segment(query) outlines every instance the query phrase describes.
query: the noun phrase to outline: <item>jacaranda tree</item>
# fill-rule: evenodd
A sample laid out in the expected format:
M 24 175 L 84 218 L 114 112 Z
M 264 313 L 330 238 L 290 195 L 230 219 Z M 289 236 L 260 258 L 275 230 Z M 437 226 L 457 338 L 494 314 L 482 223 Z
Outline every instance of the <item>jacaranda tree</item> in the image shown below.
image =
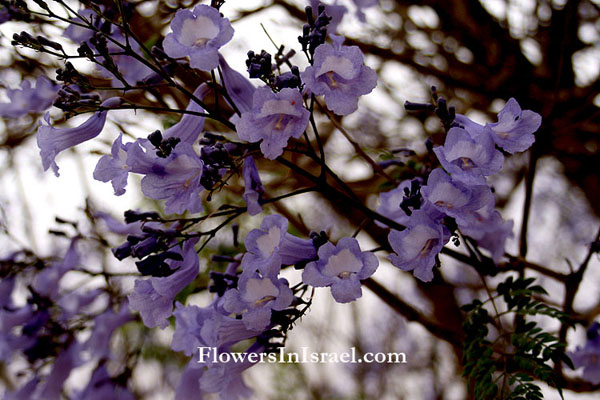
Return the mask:
M 4 204 L 0 256 L 0 373 L 6 399 L 152 399 L 139 380 L 160 381 L 174 399 L 219 398 L 268 398 L 269 386 L 278 387 L 278 398 L 402 398 L 403 368 L 354 369 L 357 391 L 348 395 L 338 384 L 300 389 L 288 382 L 251 375 L 256 364 L 277 360 L 321 297 L 352 308 L 370 293 L 380 300 L 371 312 L 392 322 L 391 337 L 445 344 L 450 351 L 443 356 L 463 379 L 454 395 L 442 387 L 444 381 L 434 373 L 429 386 L 411 390 L 418 398 L 541 399 L 546 394 L 593 392 L 600 388 L 600 336 L 597 263 L 600 241 L 598 223 L 599 61 L 600 4 L 593 0 L 511 2 L 358 0 L 338 2 L 267 0 L 253 4 L 220 0 L 188 2 L 105 0 L 0 0 L 2 28 L 4 99 L 1 103 L 3 170 L 13 171 L 15 154 L 37 145 L 35 169 L 45 181 L 61 181 L 65 162 L 77 147 L 96 167 L 81 174 L 93 179 L 76 221 L 58 215 L 18 181 L 20 199 L 55 219 L 44 238 L 53 252 L 38 251 L 32 231 L 17 235 L 11 223 L 15 199 Z M 359 356 L 385 351 L 374 327 L 355 318 Z M 121 210 L 91 193 L 110 185 L 115 197 L 140 191 L 141 200 Z M 407 367 L 425 375 L 435 370 L 435 349 L 408 355 Z M 534 179 L 548 162 L 563 166 L 561 179 L 534 187 Z M 551 208 L 553 184 L 574 195 L 564 215 Z M 285 16 L 285 29 L 248 21 L 267 21 L 271 12 Z M 562 223 L 552 230 L 535 225 L 539 214 Z M 368 375 L 389 379 L 388 388 L 370 389 Z M 245 46 L 259 36 L 272 42 L 272 50 Z M 420 326 L 421 337 L 399 328 L 398 321 Z M 158 361 L 158 370 L 143 370 L 146 360 Z M 392 289 L 397 278 L 411 291 Z M 25 227 L 42 223 L 25 217 Z

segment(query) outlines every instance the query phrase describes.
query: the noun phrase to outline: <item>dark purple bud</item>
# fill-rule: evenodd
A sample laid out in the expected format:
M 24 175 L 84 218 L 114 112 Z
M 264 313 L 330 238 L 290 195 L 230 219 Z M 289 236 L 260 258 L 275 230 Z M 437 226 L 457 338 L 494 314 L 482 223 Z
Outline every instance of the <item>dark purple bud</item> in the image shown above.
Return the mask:
M 148 220 L 146 219 L 153 220 L 159 220 L 160 218 L 159 214 L 155 212 L 139 212 L 131 210 L 127 210 L 124 214 L 125 223 L 129 224 L 137 221 Z
M 130 256 L 131 254 L 131 243 L 127 241 L 118 247 L 111 249 L 111 250 L 113 254 L 118 260 L 122 260 Z

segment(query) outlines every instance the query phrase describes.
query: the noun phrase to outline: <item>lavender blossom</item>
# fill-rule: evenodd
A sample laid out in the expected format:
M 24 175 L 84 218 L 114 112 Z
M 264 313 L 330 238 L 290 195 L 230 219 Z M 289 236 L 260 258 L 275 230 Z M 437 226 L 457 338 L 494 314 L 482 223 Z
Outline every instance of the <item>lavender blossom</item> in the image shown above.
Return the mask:
M 574 352 L 569 352 L 567 353 L 573 362 L 575 368 L 579 368 L 583 367 L 583 379 L 590 382 L 595 385 L 600 384 L 600 324 L 595 321 L 587 331 L 587 341 L 584 346 L 585 347 L 578 346 Z
M 479 209 L 488 202 L 490 189 L 487 185 L 468 186 L 461 182 L 453 180 L 442 170 L 438 168 L 431 172 L 428 178 L 427 184 L 421 188 L 421 194 L 427 200 L 438 210 L 454 218 L 460 218 L 467 212 Z
M 170 25 L 173 32 L 166 36 L 163 43 L 163 47 L 167 55 L 174 58 L 189 57 L 191 67 L 206 71 L 216 68 L 219 64 L 218 49 L 230 41 L 233 36 L 233 30 L 228 19 L 222 17 L 217 9 L 202 4 L 197 6 L 191 11 L 186 9 L 178 10 Z
M 13 351 L 29 348 L 35 343 L 35 338 L 15 332 L 18 327 L 33 320 L 35 316 L 34 310 L 29 303 L 23 307 L 16 309 L 0 308 L 0 361 L 9 362 Z
M 163 139 L 167 139 L 172 137 L 179 138 L 182 143 L 194 144 L 203 130 L 205 118 L 200 116 L 187 113 L 184 113 L 179 121 L 164 132 Z M 193 93 L 195 97 L 202 100 L 207 95 L 211 88 L 206 83 L 202 83 L 197 87 Z M 185 111 L 202 113 L 206 111 L 196 102 L 192 98 L 187 106 Z
M 108 110 L 103 110 L 95 113 L 85 122 L 78 127 L 61 129 L 53 128 L 50 124 L 49 112 L 43 117 L 48 125 L 41 125 L 38 130 L 37 135 L 37 143 L 40 150 L 44 171 L 51 167 L 57 177 L 59 176 L 58 167 L 54 160 L 57 155 L 62 151 L 96 137 L 100 134 L 105 124 L 107 114 Z M 120 105 L 121 100 L 117 97 L 106 99 L 101 105 L 101 107 L 115 107 Z
M 278 279 L 272 276 L 263 277 L 256 272 L 249 270 L 245 270 L 240 277 L 237 289 L 231 289 L 226 292 L 223 297 L 223 308 L 228 312 L 234 313 L 242 315 L 242 319 L 247 329 L 261 332 L 271 323 L 271 313 L 273 310 L 280 311 L 290 306 L 294 298 L 292 291 L 289 287 L 288 281 L 282 277 Z
M 153 152 L 149 142 L 145 139 L 139 139 L 133 143 L 122 144 L 122 133 L 113 142 L 110 155 L 101 156 L 94 171 L 94 179 L 104 182 L 111 182 L 115 195 L 119 196 L 125 193 L 129 173 L 133 172 L 145 174 L 160 173 L 165 172 L 166 162 L 158 157 L 151 155 Z M 163 139 L 178 138 L 182 142 L 193 146 L 203 129 L 205 118 L 191 114 L 183 114 L 181 120 L 166 130 L 162 136 Z M 209 89 L 207 85 L 203 83 L 194 92 L 194 96 L 202 99 Z M 186 111 L 199 112 L 205 111 L 195 101 L 191 100 Z M 133 149 L 131 159 L 129 153 L 129 149 Z
M 68 346 L 68 348 L 63 351 L 57 356 L 50 373 L 47 377 L 40 391 L 39 396 L 40 399 L 51 400 L 59 400 L 62 396 L 63 386 L 70 374 L 72 370 L 84 363 L 80 356 L 81 350 L 81 344 L 75 341 Z
M 257 142 L 261 141 L 260 148 L 265 157 L 269 159 L 274 159 L 281 155 L 290 137 L 299 138 L 307 126 L 310 114 L 302 105 L 302 97 L 296 89 L 286 88 L 275 94 L 267 87 L 257 88 L 254 94 L 252 111 L 242 113 L 240 120 L 236 122 L 237 134 L 243 140 L 251 142 Z
M 168 326 L 168 322 L 167 318 L 172 315 L 173 301 L 176 295 L 195 279 L 199 271 L 199 259 L 193 247 L 198 240 L 187 240 L 184 245 L 184 249 L 180 250 L 183 257 L 183 261 L 169 261 L 171 269 L 176 271 L 167 277 L 154 277 L 144 280 L 138 279 L 135 283 L 133 292 L 128 296 L 130 308 L 139 312 L 145 325 L 150 328 L 157 326 L 163 329 Z
M 242 372 L 254 365 L 247 357 L 243 362 L 236 362 L 232 360 L 224 364 L 211 364 L 199 379 L 201 391 L 208 393 L 219 393 L 219 400 L 236 400 L 240 398 L 250 398 L 252 395 L 252 390 L 245 385 L 242 376 Z M 257 354 L 261 351 L 255 351 Z
M 251 272 L 258 270 L 262 276 L 277 276 L 282 265 L 291 265 L 301 261 L 310 260 L 316 256 L 316 251 L 311 240 L 304 240 L 287 233 L 288 221 L 283 217 L 279 215 L 270 215 L 265 217 L 261 225 L 261 229 L 255 229 L 249 232 L 245 240 L 245 244 L 247 251 L 242 260 L 242 268 Z
M 111 155 L 105 155 L 100 158 L 93 173 L 94 179 L 104 182 L 111 182 L 116 196 L 119 196 L 125 193 L 125 188 L 127 184 L 128 176 L 131 169 L 127 164 L 127 152 L 132 143 L 122 144 L 122 138 L 123 134 L 121 132 L 112 144 L 111 151 Z
M 10 103 L 0 103 L 0 117 L 11 118 L 16 118 L 31 113 L 40 113 L 50 107 L 55 99 L 60 86 L 55 84 L 45 76 L 38 76 L 36 83 L 36 87 L 32 88 L 30 82 L 26 80 L 22 81 L 20 89 L 7 89 L 7 95 L 10 100 Z
M 444 226 L 431 220 L 431 219 L 424 211 L 415 211 L 411 217 L 410 223 L 405 230 L 401 231 L 392 230 L 388 236 L 388 240 L 394 252 L 389 258 L 393 265 L 405 271 L 413 271 L 414 276 L 423 281 L 428 282 L 433 279 L 433 269 L 437 255 L 448 240 L 450 235 Z
M 110 309 L 99 315 L 94 320 L 94 327 L 91 335 L 84 344 L 84 348 L 90 352 L 92 356 L 101 359 L 107 359 L 110 355 L 110 341 L 115 329 L 134 319 L 129 309 L 125 305 L 121 305 L 120 310 L 116 312 Z
M 307 264 L 302 275 L 303 282 L 316 287 L 330 287 L 334 299 L 339 303 L 347 303 L 355 300 L 362 296 L 361 281 L 371 276 L 376 270 L 379 264 L 377 257 L 372 252 L 361 252 L 357 239 L 344 237 L 335 245 L 329 242 L 320 247 L 318 251 L 318 260 Z
M 254 92 L 257 90 L 252 83 L 243 75 L 231 68 L 223 57 L 219 54 L 219 63 L 222 73 L 223 84 L 235 106 L 241 113 L 248 112 L 252 110 Z M 236 123 L 237 119 L 232 119 L 232 122 Z
M 165 199 L 165 212 L 181 214 L 187 210 L 192 213 L 200 212 L 203 208 L 202 203 L 201 193 L 204 189 L 200 182 L 202 175 L 203 162 L 198 156 L 191 145 L 187 143 L 180 143 L 166 161 L 162 170 L 155 170 L 145 176 L 142 180 L 142 192 L 147 196 L 154 199 Z
M 486 196 L 485 205 L 478 209 L 463 213 L 456 221 L 461 233 L 476 240 L 479 246 L 490 251 L 493 260 L 497 263 L 504 254 L 505 243 L 508 238 L 513 236 L 513 222 L 504 220 L 498 211 L 494 210 L 495 200 L 492 192 L 487 192 Z
M 75 268 L 80 262 L 80 257 L 76 245 L 78 238 L 74 238 L 71 242 L 70 246 L 64 256 L 62 261 L 46 267 L 35 276 L 32 286 L 33 288 L 38 294 L 54 300 L 58 297 L 59 286 L 59 282 L 67 272 Z
M 262 207 L 259 202 L 260 199 L 264 191 L 256 165 L 252 156 L 247 156 L 244 160 L 243 172 L 242 173 L 244 180 L 245 189 L 243 197 L 247 205 L 248 214 L 253 216 L 258 214 L 262 211 Z
M 323 44 L 317 47 L 314 57 L 314 64 L 308 67 L 301 73 L 301 77 L 307 88 L 316 95 L 324 95 L 325 102 L 328 108 L 338 115 L 349 115 L 358 108 L 358 97 L 370 93 L 377 84 L 377 75 L 373 70 L 363 64 L 364 56 L 357 46 L 333 46 L 329 44 Z
M 247 329 L 243 321 L 226 315 L 218 311 L 215 303 L 203 308 L 191 305 L 185 306 L 178 302 L 173 313 L 175 317 L 175 332 L 171 344 L 171 348 L 175 351 L 182 351 L 185 355 L 190 356 L 196 352 L 198 347 L 207 347 L 218 348 L 225 347 L 256 336 L 259 332 Z
M 453 179 L 458 180 L 470 185 L 486 184 L 486 177 L 498 173 L 502 167 L 504 158 L 501 152 L 495 149 L 494 143 L 488 132 L 484 129 L 478 130 L 475 136 L 472 130 L 468 131 L 460 127 L 454 127 L 449 130 L 446 138 L 444 146 L 440 146 L 433 149 L 433 150 L 443 167 L 451 174 Z
M 521 152 L 526 150 L 534 143 L 535 139 L 533 133 L 537 131 L 541 124 L 541 116 L 530 110 L 521 110 L 521 108 L 514 98 L 510 98 L 503 109 L 498 114 L 498 123 L 486 123 L 486 128 L 490 128 L 493 133 L 493 139 L 497 145 L 509 153 Z

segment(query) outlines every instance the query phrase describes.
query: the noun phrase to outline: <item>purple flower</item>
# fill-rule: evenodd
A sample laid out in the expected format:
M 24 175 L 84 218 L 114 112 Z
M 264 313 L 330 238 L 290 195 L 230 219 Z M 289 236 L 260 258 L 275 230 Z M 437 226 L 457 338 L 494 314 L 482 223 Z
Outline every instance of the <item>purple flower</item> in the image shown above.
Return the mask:
M 460 127 L 454 127 L 449 130 L 444 145 L 434 148 L 434 152 L 442 165 L 452 176 L 452 178 L 471 185 L 482 184 L 486 184 L 486 177 L 499 172 L 503 164 L 504 158 L 501 152 L 496 149 L 494 143 L 489 134 L 485 129 L 479 129 L 475 132 L 466 130 Z
M 165 212 L 183 214 L 186 210 L 193 213 L 203 210 L 200 194 L 204 189 L 200 182 L 202 176 L 203 162 L 194 150 L 191 144 L 183 142 L 178 144 L 168 158 L 162 158 L 157 156 L 153 147 L 147 139 L 137 139 L 127 151 L 127 158 L 126 163 L 132 172 L 146 175 L 142 180 L 142 192 L 147 196 L 154 199 L 166 199 Z
M 171 348 L 175 351 L 181 351 L 189 357 L 196 352 L 198 347 L 207 347 L 218 348 L 225 347 L 256 336 L 259 332 L 247 329 L 243 321 L 220 313 L 213 305 L 203 308 L 195 306 L 184 306 L 180 303 L 176 303 L 176 308 L 173 314 L 175 317 L 175 332 L 172 339 Z
M 252 395 L 252 390 L 247 387 L 242 378 L 242 372 L 254 365 L 247 357 L 243 362 L 236 362 L 232 360 L 226 363 L 211 364 L 208 369 L 204 371 L 199 381 L 201 391 L 208 393 L 219 393 L 219 400 L 236 400 L 240 398 L 250 398 Z M 254 353 L 260 353 L 260 351 L 254 351 Z
M 328 242 L 320 247 L 318 251 L 318 260 L 307 264 L 302 275 L 303 282 L 316 287 L 330 287 L 332 295 L 337 303 L 347 303 L 355 300 L 362 296 L 361 281 L 371 276 L 376 270 L 379 264 L 377 257 L 372 252 L 361 252 L 357 239 L 345 237 L 338 241 L 337 245 Z
M 504 220 L 498 211 L 494 210 L 495 200 L 492 192 L 486 194 L 487 199 L 484 206 L 476 210 L 469 211 L 462 214 L 456 221 L 461 233 L 476 240 L 478 245 L 490 251 L 493 259 L 496 263 L 504 254 L 505 240 L 513 236 L 513 222 Z
M 353 0 L 354 3 L 357 8 L 356 14 L 358 18 L 362 23 L 366 22 L 366 17 L 363 11 L 363 9 L 369 8 L 374 6 L 377 5 L 377 4 L 379 0 Z
M 94 371 L 87 386 L 79 393 L 76 393 L 72 398 L 75 400 L 102 400 L 106 399 L 117 400 L 134 400 L 135 398 L 131 392 L 123 385 L 119 384 L 118 379 L 110 376 L 104 364 L 100 364 Z
M 244 160 L 243 172 L 242 173 L 244 180 L 245 189 L 243 197 L 247 205 L 248 214 L 253 216 L 258 214 L 262 211 L 262 207 L 259 202 L 260 198 L 264 193 L 264 191 L 256 165 L 252 156 L 247 156 Z
M 522 110 L 517 102 L 514 98 L 510 98 L 503 109 L 498 113 L 498 123 L 486 123 L 485 127 L 491 129 L 493 139 L 498 146 L 511 154 L 527 150 L 535 142 L 535 136 L 532 134 L 537 131 L 541 124 L 541 116 L 530 110 Z
M 89 40 L 93 35 L 93 30 L 74 24 L 69 24 L 62 35 L 70 39 L 75 43 L 82 43 Z M 84 8 L 78 11 L 79 17 L 72 18 L 71 21 L 75 22 L 80 24 L 83 23 L 82 17 L 87 21 L 94 23 L 99 20 L 96 13 L 89 9 Z
M 62 151 L 91 139 L 99 135 L 104 127 L 108 110 L 103 110 L 95 113 L 85 122 L 78 127 L 62 129 L 53 128 L 50 124 L 49 113 L 43 116 L 48 125 L 41 125 L 38 130 L 37 135 L 37 143 L 40 150 L 44 171 L 51 167 L 57 177 L 59 176 L 58 167 L 54 160 L 57 154 Z M 119 105 L 121 101 L 119 97 L 113 97 L 108 99 L 101 104 L 101 107 L 115 107 Z
M 147 196 L 154 199 L 166 199 L 165 206 L 165 212 L 181 214 L 187 210 L 192 213 L 200 212 L 203 208 L 202 203 L 201 193 L 204 189 L 200 182 L 202 174 L 203 163 L 196 153 L 191 145 L 186 143 L 179 143 L 166 162 L 163 170 L 154 171 L 146 175 L 142 180 L 142 192 Z
M 341 22 L 343 18 L 348 10 L 345 6 L 339 5 L 337 0 L 331 5 L 323 2 L 319 0 L 310 0 L 313 11 L 314 18 L 319 17 L 315 14 L 317 13 L 319 4 L 324 5 L 325 9 L 325 13 L 332 19 L 327 26 L 327 32 L 330 34 L 335 34 L 338 26 Z
M 236 123 L 237 133 L 241 139 L 251 142 L 258 142 L 262 140 L 260 147 L 265 157 L 269 159 L 274 159 L 281 155 L 290 137 L 299 138 L 307 126 L 310 114 L 302 105 L 302 96 L 296 89 L 286 88 L 275 94 L 267 87 L 257 88 L 254 94 L 252 111 L 244 112 L 241 117 Z
M 505 252 L 505 243 L 507 239 L 514 236 L 513 231 L 513 226 L 514 224 L 512 220 L 504 221 L 499 212 L 495 211 L 493 215 L 492 223 L 490 226 L 477 241 L 477 244 L 490 252 L 494 262 L 498 262 Z
M 583 367 L 583 379 L 590 382 L 595 385 L 600 384 L 600 325 L 598 322 L 594 322 L 587 332 L 587 341 L 583 348 L 579 345 L 574 352 L 569 352 L 567 353 L 573 362 L 575 368 L 579 368 Z
M 63 389 L 63 385 L 69 376 L 72 370 L 80 366 L 83 362 L 80 355 L 81 351 L 81 344 L 75 341 L 57 356 L 55 360 L 51 371 L 45 381 L 39 394 L 39 399 L 52 400 L 60 400 Z
M 231 68 L 223 57 L 219 54 L 219 66 L 221 67 L 223 83 L 226 90 L 230 98 L 241 113 L 247 112 L 252 110 L 253 98 L 256 89 L 252 83 L 243 75 Z M 232 120 L 234 123 L 236 120 Z
M 301 73 L 301 77 L 307 88 L 316 95 L 324 95 L 324 99 L 328 108 L 339 115 L 347 115 L 355 111 L 358 107 L 358 97 L 370 93 L 377 84 L 377 75 L 373 70 L 363 64 L 364 56 L 357 46 L 341 46 L 335 47 L 329 44 L 322 44 L 315 49 L 314 64 Z
M 92 333 L 88 340 L 84 344 L 84 348 L 89 351 L 93 357 L 97 357 L 100 359 L 108 358 L 110 354 L 110 341 L 113 334 L 116 329 L 134 319 L 128 307 L 121 305 L 118 313 L 110 309 L 99 315 L 95 318 Z
M 22 330 L 17 334 L 12 332 L 18 327 L 24 324 L 29 323 L 37 317 L 31 305 L 29 304 L 15 310 L 6 308 L 0 308 L 0 360 L 6 362 L 10 361 L 11 354 L 17 350 L 29 348 L 35 344 L 35 338 L 30 337 L 22 334 Z
M 376 210 L 376 212 L 403 225 L 407 224 L 410 218 L 406 211 L 401 208 L 402 205 L 410 191 L 412 184 L 412 180 L 405 180 L 399 184 L 397 188 L 387 192 L 383 192 L 379 194 L 380 203 Z M 378 221 L 374 222 L 381 227 L 386 227 L 388 226 Z
M 222 17 L 217 9 L 206 5 L 198 5 L 191 11 L 186 9 L 178 10 L 170 25 L 173 32 L 166 36 L 163 43 L 163 47 L 168 56 L 176 58 L 189 56 L 191 67 L 206 71 L 216 68 L 219 62 L 218 49 L 231 40 L 234 31 L 228 19 Z
M 36 376 L 16 391 L 5 391 L 3 399 L 6 400 L 29 400 L 34 398 L 34 393 L 36 390 L 40 380 L 40 378 Z
M 124 223 L 120 220 L 118 220 L 107 213 L 99 211 L 94 213 L 94 217 L 99 218 L 104 221 L 109 231 L 122 235 L 138 234 L 142 232 L 141 230 L 142 226 L 142 222 L 138 221 L 130 223 Z
M 111 182 L 116 196 L 124 194 L 129 172 L 133 172 L 145 174 L 159 174 L 167 172 L 167 161 L 156 156 L 150 143 L 145 139 L 139 139 L 133 143 L 122 144 L 122 133 L 112 143 L 111 155 L 106 155 L 101 157 L 94 171 L 94 179 L 104 182 Z M 181 143 L 193 145 L 203 130 L 205 118 L 190 114 L 183 114 L 181 120 L 166 130 L 162 136 L 164 140 L 173 137 L 179 138 Z M 205 84 L 200 84 L 194 92 L 195 97 L 202 99 L 210 88 Z M 186 110 L 197 112 L 205 111 L 195 101 L 191 100 Z M 186 146 L 177 147 L 177 152 Z
M 437 168 L 431 172 L 428 178 L 427 184 L 421 188 L 421 194 L 427 200 L 438 210 L 454 218 L 459 218 L 467 212 L 479 209 L 489 200 L 490 187 L 484 185 L 468 186 L 461 182 L 453 180 L 441 169 Z
M 22 116 L 28 113 L 39 113 L 45 110 L 51 106 L 55 98 L 60 86 L 55 84 L 45 76 L 37 77 L 36 88 L 32 88 L 30 81 L 24 80 L 21 84 L 21 88 L 12 90 L 8 88 L 6 93 L 11 102 L 8 103 L 0 103 L 0 117 L 15 118 Z
M 200 380 L 205 370 L 204 368 L 200 368 L 196 365 L 194 365 L 194 361 L 190 361 L 180 375 L 180 379 L 176 389 L 175 400 L 184 400 L 195 399 L 202 400 L 203 398 L 200 387 Z
M 171 137 L 175 137 L 180 139 L 182 143 L 194 144 L 203 130 L 205 118 L 200 116 L 184 113 L 181 120 L 166 130 L 163 135 L 163 139 L 167 139 Z M 195 97 L 202 100 L 207 95 L 210 90 L 209 86 L 202 82 L 193 93 Z M 202 113 L 206 111 L 196 102 L 192 98 L 187 106 L 186 111 Z
M 284 217 L 275 214 L 265 217 L 261 225 L 261 229 L 254 229 L 250 231 L 245 240 L 245 244 L 247 251 L 242 260 L 242 264 L 244 271 L 248 270 L 251 272 L 258 270 L 262 276 L 277 276 L 282 265 L 291 265 L 301 261 L 313 259 L 316 255 L 316 251 L 311 240 L 304 240 L 287 233 L 288 221 Z
M 433 268 L 435 261 L 437 255 L 449 238 L 449 234 L 443 225 L 433 222 L 429 216 L 423 211 L 415 211 L 411 217 L 410 223 L 405 230 L 401 231 L 392 230 L 388 236 L 388 240 L 395 254 L 391 254 L 389 258 L 393 265 L 405 271 L 413 271 L 414 276 L 423 281 L 428 282 L 433 279 Z
M 70 270 L 74 269 L 80 262 L 80 257 L 77 251 L 76 244 L 79 238 L 74 238 L 71 242 L 70 246 L 61 262 L 47 266 L 35 276 L 32 286 L 38 294 L 54 300 L 58 297 L 59 283 L 63 276 Z
M 113 143 L 111 150 L 111 155 L 105 155 L 100 158 L 93 173 L 94 179 L 104 182 L 111 182 L 115 195 L 119 196 L 125 193 L 125 188 L 127 184 L 128 176 L 131 168 L 126 164 L 127 158 L 127 152 L 132 143 L 122 144 L 122 138 L 123 134 L 121 132 Z
M 294 298 L 293 292 L 289 287 L 288 281 L 282 277 L 278 279 L 272 276 L 263 277 L 256 272 L 249 270 L 245 270 L 240 277 L 237 289 L 231 289 L 226 292 L 223 297 L 223 307 L 225 311 L 242 315 L 242 319 L 247 329 L 257 331 L 263 331 L 271 322 L 271 310 L 281 311 L 291 305 Z
M 10 276 L 4 276 L 0 282 L 0 309 L 4 309 L 6 307 L 10 308 L 13 304 L 12 299 L 12 293 L 15 286 L 15 281 L 14 277 Z M 9 260 L 1 260 L 2 262 L 11 261 L 9 257 Z
M 138 279 L 135 283 L 133 292 L 128 296 L 130 308 L 139 312 L 145 325 L 150 328 L 158 326 L 164 329 L 168 324 L 167 318 L 171 316 L 173 307 L 173 301 L 176 295 L 195 279 L 199 271 L 199 261 L 198 256 L 194 250 L 194 246 L 197 240 L 189 240 L 185 242 L 183 251 L 179 250 L 183 256 L 183 261 L 170 261 L 170 268 L 176 271 L 167 277 L 154 277 L 144 280 Z

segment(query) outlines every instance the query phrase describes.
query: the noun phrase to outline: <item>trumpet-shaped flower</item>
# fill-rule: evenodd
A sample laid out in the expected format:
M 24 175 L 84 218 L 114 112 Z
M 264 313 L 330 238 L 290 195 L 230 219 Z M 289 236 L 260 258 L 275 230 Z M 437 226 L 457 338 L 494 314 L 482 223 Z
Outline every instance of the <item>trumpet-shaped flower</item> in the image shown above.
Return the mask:
M 504 158 L 501 152 L 495 149 L 494 143 L 490 135 L 484 130 L 478 130 L 476 136 L 471 134 L 465 129 L 458 127 L 454 127 L 449 130 L 444 145 L 434 148 L 434 152 L 442 165 L 452 176 L 452 178 L 471 185 L 486 184 L 486 177 L 499 172 L 503 164 Z
M 315 49 L 314 64 L 308 67 L 301 74 L 302 80 L 310 91 L 316 95 L 323 95 L 327 107 L 335 113 L 341 115 L 346 115 L 355 111 L 358 107 L 358 97 L 370 93 L 377 84 L 377 75 L 373 70 L 363 64 L 364 56 L 357 46 L 333 46 L 329 44 L 322 44 Z
M 489 199 L 490 188 L 486 185 L 469 186 L 459 181 L 454 180 L 441 169 L 437 168 L 431 172 L 428 178 L 427 184 L 421 188 L 421 192 L 422 196 L 441 212 L 449 216 L 456 218 L 460 218 L 467 212 L 480 209 Z
M 50 107 L 56 97 L 60 85 L 54 84 L 51 80 L 44 76 L 37 77 L 36 87 L 31 87 L 31 83 L 25 79 L 21 84 L 20 89 L 8 89 L 6 93 L 11 102 L 7 103 L 0 103 L 0 117 L 15 118 L 22 116 L 28 113 L 39 113 Z
M 265 157 L 269 159 L 274 159 L 281 155 L 290 137 L 299 138 L 307 126 L 310 114 L 302 105 L 302 97 L 298 90 L 286 88 L 277 93 L 273 93 L 268 87 L 257 88 L 254 94 L 252 110 L 244 113 L 236 123 L 237 133 L 241 139 L 251 142 L 257 142 L 261 141 L 260 148 Z
M 362 296 L 361 281 L 371 276 L 376 270 L 379 264 L 377 257 L 372 252 L 362 252 L 356 238 L 344 237 L 338 241 L 337 245 L 328 242 L 318 249 L 318 260 L 307 264 L 302 275 L 303 282 L 316 287 L 330 287 L 332 295 L 337 303 L 347 303 L 353 301 Z
M 57 177 L 59 175 L 58 170 L 58 166 L 55 161 L 55 157 L 62 151 L 82 143 L 99 135 L 104 127 L 108 110 L 103 110 L 95 113 L 86 121 L 78 127 L 62 129 L 53 128 L 50 124 L 49 113 L 43 116 L 48 125 L 41 125 L 38 130 L 37 135 L 37 143 L 40 150 L 44 171 L 51 167 Z M 117 107 L 120 103 L 120 98 L 115 97 L 108 99 L 101 104 L 101 107 Z
M 245 240 L 245 244 L 247 251 L 242 260 L 242 266 L 244 271 L 248 270 L 251 272 L 259 271 L 262 276 L 277 276 L 282 265 L 291 265 L 299 262 L 313 259 L 317 253 L 312 241 L 299 238 L 287 233 L 288 221 L 283 217 L 279 215 L 268 215 L 263 221 L 260 229 L 254 229 L 247 236 Z
M 492 137 L 496 144 L 509 153 L 521 152 L 526 150 L 534 143 L 535 139 L 533 133 L 537 131 L 541 124 L 541 116 L 530 110 L 522 110 L 518 103 L 514 98 L 510 98 L 503 109 L 498 114 L 498 123 L 487 123 L 486 127 L 490 129 L 493 133 Z
M 388 240 L 394 252 L 389 258 L 393 265 L 405 271 L 413 271 L 414 277 L 426 282 L 433 280 L 433 269 L 437 255 L 449 238 L 449 234 L 443 225 L 433 222 L 429 216 L 424 211 L 415 211 L 411 217 L 410 223 L 405 230 L 401 231 L 392 230 L 388 236 Z
M 177 12 L 170 25 L 173 32 L 166 36 L 163 43 L 163 47 L 168 56 L 175 58 L 189 57 L 191 67 L 206 71 L 216 68 L 219 64 L 218 49 L 231 40 L 234 31 L 228 19 L 222 17 L 218 10 L 207 5 L 202 4 L 197 6 L 192 10 L 184 9 Z
M 257 273 L 250 270 L 245 270 L 240 277 L 237 289 L 231 289 L 226 292 L 223 297 L 223 307 L 225 311 L 242 315 L 242 319 L 247 329 L 257 331 L 262 331 L 270 324 L 272 310 L 280 311 L 290 306 L 294 298 L 293 294 L 286 279 L 269 276 L 264 277 Z
M 130 308 L 139 312 L 145 325 L 150 328 L 158 326 L 164 329 L 168 324 L 167 318 L 171 316 L 173 308 L 173 301 L 176 295 L 195 279 L 199 271 L 199 261 L 198 256 L 194 250 L 194 246 L 197 240 L 188 240 L 184 245 L 184 250 L 178 250 L 182 253 L 183 261 L 169 261 L 171 269 L 176 271 L 166 277 L 154 277 L 144 280 L 140 279 L 136 280 L 133 291 L 128 297 Z
M 243 172 L 242 173 L 244 179 L 245 189 L 243 196 L 244 200 L 247 204 L 248 214 L 253 215 L 257 215 L 262 211 L 262 207 L 259 202 L 260 198 L 264 191 L 256 165 L 252 156 L 248 156 L 244 160 Z

